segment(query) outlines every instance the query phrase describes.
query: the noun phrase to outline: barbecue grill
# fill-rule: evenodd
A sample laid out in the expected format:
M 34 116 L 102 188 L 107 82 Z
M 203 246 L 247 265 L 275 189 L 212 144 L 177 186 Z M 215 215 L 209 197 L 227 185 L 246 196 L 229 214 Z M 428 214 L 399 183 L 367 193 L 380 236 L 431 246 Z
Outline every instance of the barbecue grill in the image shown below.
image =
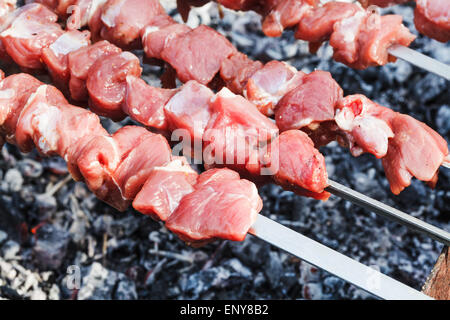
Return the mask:
M 427 297 L 399 283 L 348 258 L 297 233 L 293 232 L 266 218 L 259 216 L 250 233 L 279 247 L 317 266 L 337 275 L 342 278 L 382 298 L 424 298 Z M 360 205 L 386 217 L 390 218 L 410 228 L 423 233 L 447 245 L 449 244 L 449 234 L 443 230 L 432 226 L 401 212 L 347 188 L 331 180 L 328 191 Z M 437 298 L 445 297 L 445 290 L 439 285 L 448 280 L 445 275 L 447 266 L 444 252 L 426 286 L 425 293 Z M 379 278 L 380 285 L 373 287 L 367 280 L 367 274 L 372 272 Z M 425 63 L 426 66 L 437 63 L 433 60 L 430 64 Z M 420 55 L 419 60 L 424 58 Z

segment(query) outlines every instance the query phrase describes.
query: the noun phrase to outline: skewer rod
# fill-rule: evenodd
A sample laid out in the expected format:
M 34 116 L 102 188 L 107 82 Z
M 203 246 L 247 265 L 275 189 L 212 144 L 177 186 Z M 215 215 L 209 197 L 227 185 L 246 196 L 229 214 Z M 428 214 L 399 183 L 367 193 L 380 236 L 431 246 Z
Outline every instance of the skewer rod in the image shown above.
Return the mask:
M 408 228 L 428 236 L 450 247 L 450 233 L 425 222 L 390 206 L 362 194 L 334 181 L 329 180 L 329 187 L 325 190 L 331 193 L 375 213 L 406 226 Z

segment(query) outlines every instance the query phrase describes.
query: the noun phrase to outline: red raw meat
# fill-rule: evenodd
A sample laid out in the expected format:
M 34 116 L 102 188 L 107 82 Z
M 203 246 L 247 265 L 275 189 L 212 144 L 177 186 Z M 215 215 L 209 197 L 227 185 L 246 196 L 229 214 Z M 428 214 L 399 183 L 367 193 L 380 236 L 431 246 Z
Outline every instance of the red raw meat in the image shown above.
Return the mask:
M 106 116 L 114 120 L 122 120 L 125 116 L 122 110 L 121 106 L 125 99 L 127 86 L 126 79 L 129 75 L 140 77 L 142 71 L 139 59 L 134 55 L 129 52 L 120 52 L 122 53 L 111 54 L 103 59 L 99 59 L 89 70 L 86 86 L 89 93 L 90 103 L 90 108 L 95 112 L 100 115 Z
M 187 25 L 183 24 L 176 23 L 173 19 L 165 15 L 160 15 L 142 30 L 141 35 L 143 47 L 146 54 L 146 57 L 151 58 L 161 59 L 161 53 L 165 47 L 169 44 L 171 40 L 175 39 L 177 37 L 187 33 L 192 30 Z
M 89 46 L 80 48 L 79 50 L 69 53 L 68 58 L 70 77 L 69 86 L 71 98 L 77 101 L 87 101 L 88 97 L 88 92 L 86 87 L 86 83 L 90 69 L 97 60 L 102 60 L 113 53 L 121 53 L 120 49 L 106 41 L 101 41 Z
M 446 42 L 450 40 L 450 1 L 446 0 L 416 0 L 415 19 L 415 25 L 418 31 L 430 37 L 442 42 Z
M 190 81 L 182 86 L 181 90 L 176 93 L 168 102 L 165 106 L 164 109 L 169 125 L 172 130 L 181 129 L 186 129 L 191 139 L 190 143 L 197 141 L 202 141 L 203 134 L 211 116 L 211 107 L 210 109 L 211 100 L 214 96 L 214 94 L 209 88 L 194 81 Z
M 103 6 L 101 18 L 103 25 L 100 32 L 102 39 L 108 40 L 123 48 L 137 48 L 141 47 L 141 43 L 140 34 L 143 28 L 151 22 L 154 17 L 164 13 L 165 16 L 165 12 L 158 0 L 110 0 Z
M 410 185 L 413 176 L 420 180 L 429 182 L 432 187 L 436 184 L 439 168 L 449 153 L 447 142 L 439 135 L 429 127 L 409 116 L 397 113 L 391 122 L 392 129 L 394 133 L 394 138 L 390 139 L 388 153 L 382 160 L 383 166 L 393 194 L 398 194 L 406 187 Z
M 297 87 L 301 83 L 304 76 L 303 72 L 297 70 L 286 63 L 277 61 L 271 61 L 251 76 L 247 83 L 245 92 L 246 98 L 256 105 L 260 112 L 269 116 L 274 114 L 274 110 L 281 98 L 291 90 Z
M 184 157 L 178 157 L 166 165 L 161 167 L 155 167 L 147 179 L 145 184 L 142 189 L 137 195 L 133 203 L 133 207 L 140 212 L 151 216 L 156 220 L 166 221 L 178 206 L 182 198 L 186 195 L 194 191 L 194 186 L 196 183 L 198 175 L 190 166 Z
M 0 39 L 8 55 L 21 67 L 31 69 L 39 69 L 43 68 L 41 57 L 42 49 L 50 45 L 65 32 L 56 22 L 58 18 L 57 15 L 41 4 L 33 3 L 20 8 L 15 13 L 15 18 L 11 25 L 0 34 Z
M 42 60 L 46 66 L 56 86 L 66 89 L 70 77 L 68 59 L 68 54 L 90 44 L 89 38 L 91 34 L 87 31 L 82 32 L 76 31 L 68 31 L 61 36 L 47 48 L 44 48 L 42 52 Z
M 146 126 L 164 131 L 168 130 L 168 123 L 164 111 L 164 107 L 171 98 L 178 90 L 165 89 L 149 86 L 143 79 L 133 76 L 128 76 L 126 79 L 127 83 L 126 98 L 121 109 L 133 119 Z
M 343 91 L 334 79 L 332 78 L 330 73 L 323 71 L 315 71 L 303 77 L 301 84 L 294 89 L 288 92 L 279 102 L 275 113 L 277 125 L 281 131 L 293 129 L 299 129 L 308 126 L 315 125 L 321 122 L 333 120 L 334 118 L 336 104 L 343 96 Z
M 195 80 L 205 85 L 209 83 L 219 71 L 223 60 L 227 58 L 236 51 L 233 45 L 222 35 L 211 28 L 202 25 L 189 32 L 172 39 L 165 47 L 161 54 L 162 59 L 170 64 L 177 72 L 177 76 L 182 82 L 186 82 L 190 80 Z M 205 50 L 205 48 L 214 48 L 214 50 Z
M 227 88 L 233 92 L 237 94 L 242 93 L 250 77 L 257 71 L 262 68 L 263 68 L 263 64 L 259 61 L 255 61 L 249 58 L 245 54 L 238 52 L 236 52 L 222 62 L 220 72 L 220 76 L 225 83 Z
M 257 218 L 257 213 L 262 209 L 262 202 L 255 185 L 248 181 L 237 177 L 231 180 L 228 176 L 223 179 L 213 178 L 209 177 L 209 182 L 205 184 L 201 184 L 195 187 L 195 191 L 183 197 L 178 207 L 167 220 L 166 227 L 175 233 L 184 241 L 190 243 L 204 243 L 219 238 L 237 241 L 243 241 L 248 231 Z M 217 169 L 214 171 L 221 176 L 221 171 L 230 169 Z

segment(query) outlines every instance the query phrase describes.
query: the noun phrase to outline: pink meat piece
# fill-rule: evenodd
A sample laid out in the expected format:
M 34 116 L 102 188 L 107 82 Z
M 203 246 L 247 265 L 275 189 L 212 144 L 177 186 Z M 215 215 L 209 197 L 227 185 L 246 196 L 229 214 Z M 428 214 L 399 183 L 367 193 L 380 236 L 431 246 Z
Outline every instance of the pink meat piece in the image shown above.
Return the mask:
M 247 83 L 245 91 L 245 95 L 250 101 L 256 105 L 259 111 L 265 115 L 270 116 L 274 114 L 274 110 L 278 103 L 282 97 L 302 83 L 304 73 L 295 69 L 286 63 L 277 61 L 271 61 L 251 76 Z
M 212 104 L 213 115 L 206 129 L 205 134 L 203 139 L 205 147 L 204 154 L 204 160 L 206 167 L 225 164 L 239 170 L 245 167 L 252 155 L 254 149 L 259 142 L 268 142 L 278 134 L 278 129 L 274 123 L 268 118 L 261 114 L 253 104 L 241 96 L 234 94 L 224 87 L 216 96 Z
M 110 41 L 123 48 L 137 48 L 141 47 L 140 33 L 144 27 L 150 23 L 155 16 L 165 14 L 165 12 L 158 0 L 109 0 L 103 8 L 101 19 L 103 26 L 100 32 L 102 38 Z
M 406 187 L 410 185 L 412 177 L 428 182 L 433 188 L 436 183 L 439 168 L 449 153 L 447 143 L 441 136 L 424 124 L 409 116 L 397 113 L 391 122 L 392 129 L 394 133 L 394 138 L 390 139 L 388 153 L 383 159 L 382 162 L 393 193 L 398 194 Z
M 66 21 L 66 29 L 73 30 L 80 29 L 87 26 L 92 35 L 93 40 L 96 41 L 100 40 L 100 30 L 103 25 L 101 20 L 102 8 L 106 4 L 108 0 L 72 0 L 72 4 L 67 8 L 64 14 L 57 14 L 61 17 L 67 18 L 65 17 L 70 14 Z
M 256 220 L 258 212 L 262 209 L 262 201 L 258 194 L 256 186 L 250 181 L 238 178 L 232 179 L 212 179 L 209 183 L 196 187 L 195 191 L 183 197 L 178 207 L 167 220 L 166 227 L 178 235 L 184 241 L 190 243 L 204 243 L 219 238 L 237 241 L 243 241 L 250 228 Z M 219 173 L 223 170 L 229 169 L 220 169 L 215 171 Z
M 262 27 L 264 34 L 270 37 L 280 37 L 284 29 L 292 27 L 298 24 L 307 12 L 317 5 L 319 1 L 317 0 L 273 0 L 266 3 L 268 3 L 267 7 L 270 8 L 264 17 Z
M 182 82 L 186 82 L 190 80 L 195 80 L 205 85 L 211 82 L 211 81 L 219 71 L 223 61 L 236 51 L 232 44 L 222 35 L 211 28 L 202 25 L 189 32 L 172 39 L 165 47 L 160 56 L 177 71 L 177 76 Z M 211 50 L 205 50 L 205 48 L 211 48 Z
M 88 97 L 88 92 L 86 86 L 86 82 L 91 68 L 97 60 L 102 60 L 112 54 L 121 53 L 120 49 L 106 41 L 101 41 L 87 47 L 83 47 L 73 52 L 69 53 L 68 57 L 68 61 L 70 76 L 69 87 L 71 98 L 77 101 L 87 101 Z
M 354 95 L 346 97 L 340 101 L 337 107 L 339 111 L 335 117 L 335 121 L 341 132 L 345 133 L 347 143 L 353 156 L 358 156 L 365 152 L 371 153 L 378 158 L 384 157 L 388 151 L 389 139 L 395 136 L 390 126 L 390 119 L 396 114 L 392 110 L 379 105 L 362 95 Z
M 12 12 L 16 9 L 16 0 L 2 0 L 4 1 L 0 1 L 0 30 L 4 30 L 5 26 L 6 28 L 8 23 L 9 24 L 10 17 Z
M 142 189 L 137 195 L 133 203 L 133 208 L 144 214 L 149 215 L 156 220 L 166 221 L 179 205 L 180 201 L 184 196 L 193 192 L 197 180 L 198 174 L 194 171 L 183 157 L 179 157 L 164 166 L 154 168 L 147 179 Z
M 323 71 L 315 71 L 303 77 L 302 83 L 292 90 L 287 93 L 279 102 L 275 114 L 277 125 L 281 131 L 293 129 L 300 129 L 307 126 L 316 125 L 325 121 L 329 121 L 334 119 L 335 109 L 336 104 L 343 96 L 343 91 L 338 84 L 332 77 L 330 73 Z
M 184 24 L 176 23 L 173 19 L 168 16 L 164 15 L 160 15 L 142 30 L 141 35 L 143 46 L 146 56 L 146 57 L 151 58 L 161 59 L 161 53 L 165 47 L 169 44 L 171 40 L 175 39 L 177 37 L 187 33 L 193 29 Z
M 100 115 L 106 116 L 114 120 L 122 120 L 125 116 L 122 110 L 121 106 L 125 99 L 126 95 L 126 90 L 127 84 L 126 79 L 128 75 L 140 77 L 142 71 L 139 60 L 136 56 L 129 52 L 122 52 L 120 53 L 112 54 L 102 59 L 97 60 L 89 70 L 86 86 L 89 93 L 90 103 L 90 108 L 95 112 Z
M 263 64 L 259 61 L 255 61 L 249 58 L 245 54 L 238 52 L 236 52 L 222 62 L 220 72 L 220 76 L 223 81 L 225 81 L 226 87 L 236 94 L 241 94 L 243 91 L 250 77 L 251 77 L 259 70 L 263 68 Z
M 57 22 L 57 16 L 41 4 L 33 3 L 20 8 L 15 14 L 15 18 L 11 25 L 0 34 L 0 39 L 8 55 L 20 66 L 27 69 L 40 69 L 44 67 L 41 61 L 41 54 L 43 49 L 49 46 L 59 38 L 64 32 Z
M 211 117 L 211 100 L 214 96 L 214 93 L 207 87 L 194 81 L 189 81 L 168 101 L 164 108 L 165 114 L 171 130 L 182 129 L 187 130 L 188 137 L 183 133 L 183 137 L 191 139 L 190 143 L 197 141 L 202 141 L 203 135 L 206 127 Z
M 446 42 L 450 40 L 450 1 L 446 0 L 416 0 L 415 19 L 415 25 L 418 31 L 427 36 L 442 42 Z
M 278 184 L 286 188 L 302 195 L 306 195 L 314 198 L 324 200 L 328 199 L 329 194 L 323 190 L 328 186 L 328 177 L 325 164 L 325 160 L 323 156 L 314 146 L 313 142 L 306 133 L 298 130 L 290 130 L 282 133 L 270 144 L 266 154 L 261 155 L 260 161 L 261 167 L 265 169 L 266 175 L 270 175 L 273 180 Z
M 7 141 L 15 144 L 15 133 L 18 119 L 31 94 L 41 85 L 40 81 L 28 74 L 21 73 L 12 75 L 4 79 L 0 83 L 0 122 L 1 130 L 0 135 L 6 138 Z
M 329 39 L 333 31 L 334 24 L 341 20 L 352 16 L 357 12 L 361 10 L 359 6 L 355 4 L 335 1 L 337 2 L 329 2 L 320 7 L 318 7 L 308 11 L 299 23 L 295 35 L 296 38 L 311 42 L 318 48 L 322 42 Z
M 67 88 L 70 77 L 68 59 L 68 54 L 90 44 L 90 33 L 87 31 L 81 32 L 76 30 L 67 32 L 62 35 L 53 43 L 48 48 L 44 48 L 42 52 L 42 59 L 52 77 L 54 84 L 60 88 Z
M 154 128 L 163 131 L 168 130 L 168 125 L 164 110 L 164 107 L 177 91 L 178 90 L 165 89 L 149 86 L 143 79 L 133 76 L 128 76 L 126 79 L 127 83 L 126 98 L 122 106 L 122 110 L 133 119 L 150 128 Z
M 388 48 L 395 44 L 407 46 L 416 38 L 402 23 L 402 17 L 398 15 L 387 15 L 381 16 L 375 13 L 363 15 L 357 14 L 350 18 L 344 19 L 335 25 L 335 29 L 330 41 L 331 46 L 335 49 L 334 59 L 356 69 L 364 69 L 370 66 L 376 66 L 383 65 L 391 61 L 395 61 L 395 57 L 389 55 Z M 348 46 L 348 42 L 354 42 L 353 45 Z
M 264 4 L 259 0 L 218 0 L 216 1 L 225 7 L 234 10 L 240 10 L 244 11 L 252 9 L 253 10 L 260 5 Z M 204 5 L 201 3 L 206 1 L 204 0 L 188 0 L 192 4 L 191 5 L 195 6 Z
M 359 58 L 359 48 L 358 37 L 362 26 L 365 22 L 367 18 L 367 13 L 362 10 L 355 13 L 354 15 L 344 19 L 334 24 L 333 28 L 333 32 L 331 35 L 329 43 L 334 49 L 333 59 L 346 64 L 351 64 L 356 62 Z
M 138 126 L 140 132 L 138 140 L 134 142 L 132 149 L 121 162 L 115 171 L 113 176 L 114 180 L 119 187 L 123 198 L 132 200 L 141 189 L 154 167 L 166 165 L 171 159 L 171 149 L 166 139 L 161 135 L 152 133 L 145 129 Z

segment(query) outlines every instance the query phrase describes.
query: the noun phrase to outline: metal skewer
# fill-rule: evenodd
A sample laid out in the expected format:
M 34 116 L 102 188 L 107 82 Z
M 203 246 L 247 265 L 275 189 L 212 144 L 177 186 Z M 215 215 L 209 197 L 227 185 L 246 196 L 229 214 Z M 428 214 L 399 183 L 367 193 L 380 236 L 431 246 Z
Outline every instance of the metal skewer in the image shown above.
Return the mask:
M 347 200 L 368 210 L 394 221 L 406 226 L 411 229 L 428 236 L 450 247 L 450 233 L 425 222 L 399 210 L 389 206 L 381 202 L 371 198 L 334 181 L 329 180 L 329 187 L 326 188 L 327 191 L 337 196 Z
M 249 233 L 307 262 L 335 275 L 376 296 L 383 299 L 397 300 L 401 299 L 418 300 L 433 299 L 428 296 L 396 280 L 389 277 L 384 274 L 323 245 L 272 220 L 259 214 L 257 220 L 254 224 Z
M 393 45 L 387 50 L 390 54 L 396 57 L 404 60 L 412 64 L 442 77 L 446 79 L 446 80 L 450 80 L 450 66 L 407 47 L 400 45 Z

